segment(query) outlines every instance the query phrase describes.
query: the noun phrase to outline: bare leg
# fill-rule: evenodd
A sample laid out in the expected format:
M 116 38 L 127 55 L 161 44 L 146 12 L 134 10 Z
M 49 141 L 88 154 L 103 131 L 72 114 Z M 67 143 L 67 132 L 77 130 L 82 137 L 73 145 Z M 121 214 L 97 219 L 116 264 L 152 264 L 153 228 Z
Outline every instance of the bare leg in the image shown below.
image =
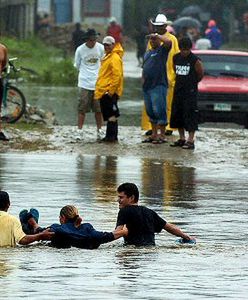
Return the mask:
M 83 113 L 78 113 L 78 129 L 82 129 L 84 122 L 85 118 L 85 114 Z
M 180 136 L 180 140 L 185 140 L 185 132 L 184 128 L 178 128 L 179 136 Z
M 189 134 L 188 141 L 192 143 L 194 142 L 194 139 L 195 131 L 193 131 L 189 132 Z
M 156 139 L 158 135 L 158 131 L 157 133 L 158 128 L 157 124 L 151 123 L 152 129 L 152 133 L 151 137 L 152 139 Z
M 158 126 L 160 130 L 160 135 L 162 139 L 165 139 L 165 127 L 167 126 L 163 125 L 160 125 Z
M 95 117 L 97 128 L 97 130 L 101 129 L 103 122 L 102 113 L 101 112 L 97 112 L 95 113 Z

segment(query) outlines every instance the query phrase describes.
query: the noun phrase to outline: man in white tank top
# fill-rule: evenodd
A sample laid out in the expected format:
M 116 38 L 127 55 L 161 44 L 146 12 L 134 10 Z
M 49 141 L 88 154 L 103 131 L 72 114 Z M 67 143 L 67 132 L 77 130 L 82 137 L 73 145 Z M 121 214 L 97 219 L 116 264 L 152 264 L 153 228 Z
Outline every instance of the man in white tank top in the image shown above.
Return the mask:
M 79 140 L 82 136 L 82 130 L 85 119 L 85 114 L 91 111 L 95 112 L 95 117 L 97 128 L 97 140 L 102 138 L 101 126 L 102 128 L 102 116 L 99 101 L 94 100 L 94 94 L 95 86 L 97 78 L 101 60 L 104 55 L 104 49 L 103 45 L 97 42 L 97 37 L 98 35 L 94 29 L 88 29 L 86 33 L 86 42 L 84 43 L 76 49 L 74 66 L 79 70 L 78 79 L 78 86 L 80 90 L 79 102 L 78 107 L 78 129 L 80 133 Z

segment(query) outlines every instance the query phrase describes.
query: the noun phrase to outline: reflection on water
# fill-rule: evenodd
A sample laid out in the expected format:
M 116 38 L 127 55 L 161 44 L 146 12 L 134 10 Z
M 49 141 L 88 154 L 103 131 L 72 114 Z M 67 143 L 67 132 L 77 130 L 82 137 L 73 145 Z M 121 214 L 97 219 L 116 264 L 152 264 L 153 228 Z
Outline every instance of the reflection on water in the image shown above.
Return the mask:
M 195 182 L 194 184 L 195 176 L 195 169 L 193 168 L 180 167 L 176 166 L 172 163 L 155 159 L 143 159 L 142 170 L 142 189 L 148 205 L 153 204 L 168 206 L 172 205 L 173 206 L 183 207 L 192 206 L 194 203 L 194 192 Z M 191 199 L 190 203 L 184 199 Z
M 194 247 L 176 245 L 174 237 L 165 232 L 156 236 L 157 246 L 146 248 L 123 247 L 121 240 L 101 246 L 98 250 L 68 249 L 59 250 L 40 245 L 0 250 L 0 299 L 17 299 L 21 298 L 40 299 L 202 299 L 208 298 L 245 299 L 248 291 L 248 270 L 245 263 L 248 259 L 247 232 L 247 171 L 240 174 L 237 169 L 230 173 L 222 174 L 220 169 L 215 171 L 206 169 L 181 167 L 170 162 L 154 159 L 127 157 L 116 157 L 44 154 L 0 154 L 0 187 L 10 193 L 12 205 L 9 212 L 16 215 L 23 208 L 38 207 L 41 215 L 40 223 L 45 226 L 57 221 L 60 208 L 67 204 L 75 204 L 86 222 L 91 222 L 96 229 L 109 231 L 114 228 L 118 209 L 116 201 L 116 187 L 126 181 L 135 182 L 140 188 L 140 204 L 146 205 L 155 210 L 167 220 L 180 225 L 185 231 L 197 236 L 198 244 Z
M 77 181 L 81 190 L 81 192 L 88 193 L 88 197 L 99 201 L 112 201 L 116 198 L 117 176 L 117 163 L 118 165 L 117 157 L 112 156 L 106 157 L 100 156 L 96 156 L 86 157 L 80 154 L 77 158 Z M 84 182 L 84 185 L 81 185 L 82 181 Z

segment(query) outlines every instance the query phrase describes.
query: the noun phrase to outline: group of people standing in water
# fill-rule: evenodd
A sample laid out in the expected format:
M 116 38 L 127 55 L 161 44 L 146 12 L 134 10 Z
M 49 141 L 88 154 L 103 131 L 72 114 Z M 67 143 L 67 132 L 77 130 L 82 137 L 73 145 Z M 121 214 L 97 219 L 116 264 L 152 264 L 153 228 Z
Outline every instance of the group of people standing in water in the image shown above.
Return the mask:
M 151 246 L 155 245 L 155 233 L 160 233 L 163 229 L 170 233 L 180 238 L 185 242 L 190 242 L 194 243 L 195 239 L 185 233 L 178 227 L 166 221 L 162 218 L 153 210 L 138 204 L 139 198 L 139 191 L 137 186 L 133 183 L 126 182 L 120 185 L 117 189 L 119 208 L 116 224 L 116 228 L 111 232 L 104 232 L 96 230 L 90 223 L 83 223 L 83 220 L 79 213 L 78 209 L 73 205 L 66 205 L 60 210 L 59 223 L 43 228 L 38 224 L 39 216 L 38 209 L 22 210 L 19 215 L 19 219 L 8 213 L 10 205 L 9 193 L 0 190 L 0 247 L 14 247 L 18 244 L 25 245 L 38 241 L 50 241 L 48 245 L 58 248 L 66 248 L 75 247 L 85 249 L 96 249 L 102 244 L 110 242 L 123 237 L 125 245 L 144 246 Z

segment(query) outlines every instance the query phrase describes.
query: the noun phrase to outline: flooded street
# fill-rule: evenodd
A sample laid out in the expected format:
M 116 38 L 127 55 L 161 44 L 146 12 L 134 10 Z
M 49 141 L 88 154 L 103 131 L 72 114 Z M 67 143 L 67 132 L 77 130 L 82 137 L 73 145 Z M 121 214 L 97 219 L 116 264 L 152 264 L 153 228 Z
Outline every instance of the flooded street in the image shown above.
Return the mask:
M 85 221 L 92 223 L 96 229 L 111 231 L 114 227 L 118 210 L 115 191 L 119 184 L 126 181 L 133 181 L 139 186 L 141 194 L 140 204 L 149 206 L 170 222 L 176 223 L 185 231 L 197 237 L 197 246 L 180 246 L 175 243 L 176 238 L 166 232 L 157 235 L 157 247 L 141 248 L 123 247 L 121 240 L 100 246 L 98 250 L 65 249 L 59 250 L 40 245 L 10 249 L 0 249 L 0 299 L 7 299 L 152 299 L 247 299 L 248 286 L 247 203 L 247 168 L 224 168 L 222 172 L 216 167 L 198 164 L 194 167 L 179 165 L 174 161 L 128 156 L 124 157 L 69 154 L 29 154 L 7 153 L 0 155 L 0 184 L 2 189 L 9 191 L 12 202 L 10 212 L 15 215 L 23 208 L 37 207 L 41 211 L 40 223 L 44 226 L 57 222 L 60 208 L 67 204 L 77 205 Z
M 18 143 L 25 143 L 30 147 L 31 141 L 42 138 L 42 132 L 9 131 L 11 139 L 8 145 L 1 145 L 0 154 L 0 189 L 8 191 L 11 199 L 10 213 L 17 216 L 21 209 L 35 207 L 40 210 L 40 225 L 45 227 L 58 221 L 59 211 L 64 205 L 71 204 L 77 206 L 85 222 L 90 222 L 97 230 L 110 231 L 114 230 L 118 211 L 116 189 L 119 184 L 127 181 L 136 183 L 140 190 L 140 204 L 153 209 L 169 222 L 175 223 L 186 232 L 196 237 L 197 245 L 178 245 L 175 237 L 164 231 L 156 236 L 156 246 L 147 248 L 123 247 L 122 239 L 100 246 L 98 250 L 66 249 L 53 249 L 46 245 L 36 244 L 28 247 L 0 248 L 0 299 L 119 299 L 184 299 L 247 299 L 248 289 L 248 240 L 247 227 L 248 199 L 248 130 L 235 126 L 225 128 L 201 125 L 196 140 L 196 149 L 192 151 L 170 148 L 168 142 L 162 145 L 142 144 L 143 133 L 140 128 L 141 113 L 143 104 L 140 85 L 140 71 L 133 62 L 136 57 L 132 57 L 125 74 L 133 78 L 126 79 L 127 87 L 120 103 L 121 115 L 120 119 L 119 142 L 112 145 L 97 143 L 93 116 L 87 116 L 83 140 L 77 141 L 75 131 L 77 103 L 77 87 L 60 87 L 24 86 L 23 90 L 30 104 L 55 112 L 59 125 L 50 129 L 52 133 L 44 137 L 48 140 L 48 146 L 33 152 L 13 147 Z M 177 140 L 177 133 L 167 138 L 171 142 Z

